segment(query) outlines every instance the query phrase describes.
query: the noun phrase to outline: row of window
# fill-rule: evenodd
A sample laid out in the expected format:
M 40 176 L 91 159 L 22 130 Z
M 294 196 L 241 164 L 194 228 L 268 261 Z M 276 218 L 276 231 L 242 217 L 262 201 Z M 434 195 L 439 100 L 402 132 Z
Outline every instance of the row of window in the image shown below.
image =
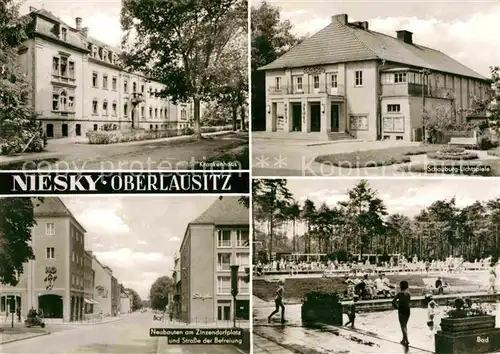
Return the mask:
M 217 265 L 218 263 L 217 270 L 220 271 L 230 271 L 232 253 L 218 253 L 218 260 Z M 250 263 L 249 253 L 237 253 L 236 256 L 236 264 L 240 266 L 241 267 L 248 267 Z
M 108 74 L 102 74 L 102 83 L 101 87 L 99 87 L 99 73 L 95 71 L 92 74 L 92 86 L 95 88 L 100 88 L 107 90 L 109 89 L 108 82 Z M 149 98 L 160 98 L 160 91 L 157 89 L 153 90 L 151 87 L 149 90 Z M 118 80 L 116 76 L 113 76 L 111 82 L 111 88 L 113 91 L 117 91 L 117 84 Z M 123 79 L 123 92 L 127 94 L 129 93 L 129 84 L 127 79 Z M 132 93 L 138 93 L 137 87 L 137 83 L 133 81 L 132 86 Z M 141 85 L 140 93 L 145 94 L 145 85 Z
M 355 86 L 360 87 L 358 86 L 363 86 L 363 72 L 360 70 L 355 71 Z M 295 88 L 299 91 L 303 89 L 303 76 L 294 76 L 294 84 Z M 338 77 L 336 73 L 333 74 L 330 74 L 329 79 L 329 84 L 331 88 L 338 88 Z M 313 89 L 320 89 L 320 75 L 312 75 L 313 85 Z M 275 77 L 275 89 L 280 90 L 282 85 L 281 84 L 281 77 Z
M 92 102 L 92 115 L 109 115 L 109 105 L 106 99 L 102 102 L 102 110 L 99 110 L 99 102 L 96 98 Z M 159 108 L 161 109 L 149 107 L 149 118 L 152 119 L 152 118 L 159 119 L 168 118 L 167 108 Z M 116 117 L 118 113 L 117 108 L 117 104 L 114 100 L 111 105 L 111 114 Z M 123 107 L 123 114 L 126 118 L 129 113 L 129 109 L 130 105 L 126 102 Z M 145 111 L 145 107 L 141 105 L 140 114 L 142 118 L 146 118 Z M 181 115 L 182 117 L 182 110 Z
M 228 248 L 232 247 L 233 241 L 231 236 L 232 234 L 231 230 L 218 230 L 217 235 L 217 247 L 222 248 Z M 249 230 L 236 230 L 235 247 L 249 247 Z
M 221 276 L 217 277 L 217 293 L 221 295 L 227 295 L 231 294 L 231 277 L 229 276 Z M 243 277 L 239 277 L 238 282 L 239 293 L 242 294 L 248 294 L 249 292 L 249 284 L 244 281 Z
M 69 59 L 68 55 L 61 54 L 53 57 L 52 74 L 56 76 L 66 78 L 75 79 L 75 62 Z
M 85 285 L 85 281 L 83 276 L 82 275 L 72 274 L 71 281 L 71 285 L 74 286 L 84 287 Z

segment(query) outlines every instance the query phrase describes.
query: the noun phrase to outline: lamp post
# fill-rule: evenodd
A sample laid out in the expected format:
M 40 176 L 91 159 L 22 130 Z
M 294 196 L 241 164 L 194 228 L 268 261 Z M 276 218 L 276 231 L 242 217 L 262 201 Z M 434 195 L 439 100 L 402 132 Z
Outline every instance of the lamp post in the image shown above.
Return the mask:
M 238 294 L 238 273 L 239 265 L 232 265 L 230 266 L 231 272 L 231 294 L 233 298 L 233 327 L 236 327 L 236 297 Z

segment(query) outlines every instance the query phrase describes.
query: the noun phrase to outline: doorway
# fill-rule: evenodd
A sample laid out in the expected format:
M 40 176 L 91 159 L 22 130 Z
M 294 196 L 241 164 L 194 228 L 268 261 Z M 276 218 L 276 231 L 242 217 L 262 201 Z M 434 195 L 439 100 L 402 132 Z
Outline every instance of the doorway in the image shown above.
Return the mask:
M 45 318 L 63 318 L 63 301 L 62 296 L 58 295 L 49 294 L 45 295 L 38 296 L 39 309 L 43 312 Z
M 231 319 L 231 301 L 218 301 L 218 321 L 230 321 Z
M 81 136 L 81 124 L 76 124 L 75 130 L 76 134 L 76 136 Z
M 68 137 L 68 125 L 66 124 L 62 124 L 62 136 L 64 137 Z
M 318 103 L 314 103 L 310 105 L 311 128 L 311 132 L 320 132 L 321 130 L 321 113 L 320 104 Z
M 339 105 L 337 104 L 331 104 L 331 131 L 334 132 L 339 132 Z
M 47 137 L 51 138 L 55 136 L 54 135 L 53 124 L 47 124 L 46 129 L 46 131 Z
M 302 112 L 302 104 L 300 103 L 292 103 L 292 131 L 295 131 L 300 132 L 302 127 L 302 118 L 301 120 Z

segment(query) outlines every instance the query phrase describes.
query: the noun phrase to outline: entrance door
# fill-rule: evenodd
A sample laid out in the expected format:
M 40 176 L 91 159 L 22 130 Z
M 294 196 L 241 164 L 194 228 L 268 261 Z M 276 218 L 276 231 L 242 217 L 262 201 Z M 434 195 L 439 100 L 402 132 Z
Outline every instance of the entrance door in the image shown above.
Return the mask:
M 231 301 L 219 301 L 218 304 L 218 320 L 221 321 L 230 321 L 231 319 Z
M 320 105 L 319 103 L 317 104 L 311 104 L 310 108 L 311 112 L 311 132 L 320 132 L 321 130 L 321 114 Z
M 300 132 L 302 127 L 302 118 L 301 120 L 302 112 L 302 104 L 298 103 L 300 104 L 292 104 L 292 131 L 295 131 Z
M 331 107 L 331 131 L 334 132 L 338 132 L 339 130 L 339 105 L 337 104 L 332 104 Z
M 68 137 L 68 125 L 66 124 L 62 124 L 62 136 L 64 137 Z
M 81 136 L 81 126 L 80 124 L 76 124 L 76 130 L 75 128 L 76 134 L 76 136 Z
M 46 132 L 47 136 L 47 137 L 51 138 L 54 137 L 53 124 L 47 124 L 46 128 L 47 134 Z

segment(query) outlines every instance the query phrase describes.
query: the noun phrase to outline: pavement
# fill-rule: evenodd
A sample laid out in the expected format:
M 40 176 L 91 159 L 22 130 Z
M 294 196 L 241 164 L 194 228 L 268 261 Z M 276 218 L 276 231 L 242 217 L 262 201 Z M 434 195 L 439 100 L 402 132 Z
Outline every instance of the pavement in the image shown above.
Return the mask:
M 100 324 L 83 326 L 75 325 L 47 325 L 46 329 L 51 334 L 10 343 L 2 344 L 0 351 L 3 354 L 21 353 L 26 354 L 36 353 L 49 354 L 106 353 L 135 354 L 218 354 L 226 353 L 231 354 L 239 354 L 243 352 L 231 345 L 168 345 L 165 337 L 149 337 L 149 328 L 169 328 L 177 325 L 171 324 L 162 324 L 152 321 L 152 315 L 149 311 L 145 313 L 134 313 L 124 317 L 119 321 L 113 321 Z
M 103 145 L 96 145 L 86 144 L 83 138 L 73 138 L 53 139 L 49 140 L 45 151 L 41 153 L 27 153 L 10 156 L 0 156 L 0 169 L 19 170 L 45 170 L 49 169 L 54 170 L 174 170 L 187 169 L 196 162 L 211 159 L 234 150 L 248 144 L 248 133 L 214 132 L 203 134 L 203 136 L 210 139 L 194 140 L 190 136 L 186 136 Z

